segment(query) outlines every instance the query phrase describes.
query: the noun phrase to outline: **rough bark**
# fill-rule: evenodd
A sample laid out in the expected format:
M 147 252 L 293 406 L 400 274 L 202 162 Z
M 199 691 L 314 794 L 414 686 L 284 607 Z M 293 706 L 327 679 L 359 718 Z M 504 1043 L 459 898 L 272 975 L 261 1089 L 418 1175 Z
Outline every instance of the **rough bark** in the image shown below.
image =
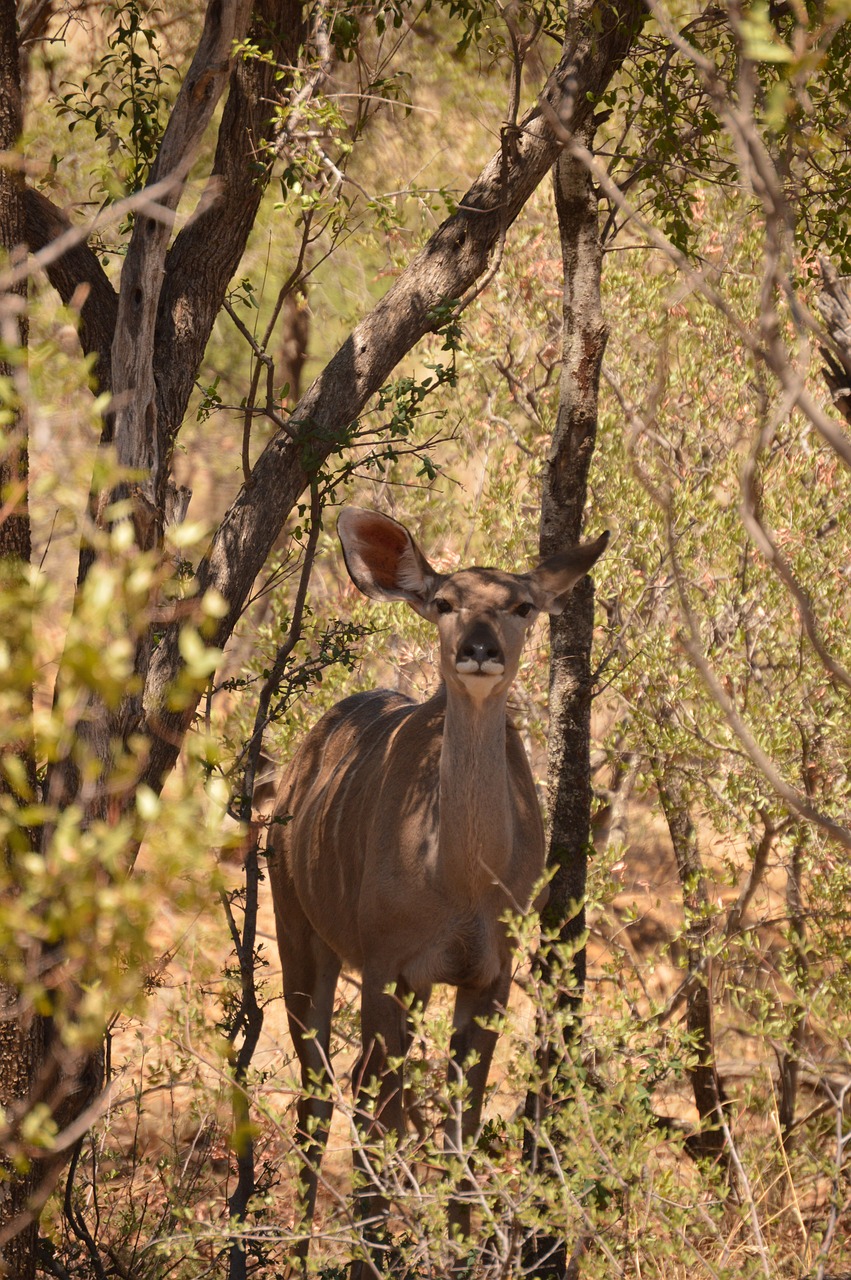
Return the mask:
M 0 450 L 0 583 L 13 589 L 30 557 L 30 529 L 27 490 L 27 445 L 25 416 L 16 413 L 2 432 Z M 22 1005 L 15 987 L 0 982 L 0 1106 L 12 1115 L 26 1102 L 41 1065 L 44 1047 L 44 1024 Z M 21 132 L 21 93 L 14 0 L 0 0 L 0 152 L 15 152 Z M 3 165 L 0 169 L 0 252 L 11 255 L 21 252 L 25 239 L 24 188 L 20 171 Z M 0 1231 L 24 1214 L 38 1181 L 37 1166 L 33 1164 L 27 1172 L 13 1171 L 8 1150 L 1 1154 L 6 1167 L 0 1186 Z M 37 1227 L 34 1221 L 16 1234 L 0 1249 L 0 1273 L 22 1280 L 30 1280 L 35 1274 L 35 1251 Z M 26 285 L 0 298 L 0 333 L 8 347 L 25 349 L 27 340 Z M 15 750 L 24 760 L 33 783 L 31 727 L 25 724 L 27 697 L 22 708 L 21 739 Z M 1 852 L 5 862 L 4 883 L 10 893 L 15 882 L 15 860 L 19 852 L 11 843 Z M 13 365 L 0 361 L 0 375 L 15 384 L 19 378 Z M 8 785 L 0 778 L 0 790 Z
M 158 456 L 169 461 L 206 346 L 230 283 L 242 257 L 269 178 L 270 164 L 267 148 L 273 143 L 275 127 L 271 108 L 288 81 L 276 81 L 277 69 L 298 66 L 299 50 L 307 34 L 302 4 L 295 0 L 262 0 L 254 5 L 254 18 L 249 36 L 270 59 L 239 60 L 233 68 L 219 132 L 211 180 L 214 197 L 178 235 L 167 256 L 155 338 L 157 384 Z
M 44 1052 L 43 1021 L 36 1018 L 22 1018 L 17 999 L 17 993 L 4 985 L 0 985 L 0 1104 L 5 1109 L 19 1104 L 30 1096 L 32 1082 L 37 1074 Z M 37 1218 L 33 1218 L 0 1249 L 0 1274 L 20 1280 L 31 1280 L 35 1276 L 36 1250 L 38 1229 Z M 0 1230 L 19 1220 L 26 1223 L 26 1212 L 39 1180 L 39 1168 L 34 1162 L 25 1174 L 10 1175 L 4 1152 L 5 1175 L 10 1177 L 0 1185 Z
M 4 432 L 0 455 L 0 509 L 12 500 L 12 506 L 0 523 L 0 556 L 25 561 L 30 558 L 30 527 L 26 496 L 27 474 L 27 448 L 24 421 L 20 418 Z M 2 0 L 0 7 L 0 143 L 0 151 L 14 152 L 21 132 L 21 93 L 18 63 L 15 5 L 11 0 Z M 25 242 L 24 189 L 20 171 L 11 166 L 0 169 L 0 248 L 8 255 L 21 254 Z M 22 285 L 3 296 L 0 317 L 3 337 L 10 347 L 25 347 L 27 339 L 26 286 Z M 15 383 L 15 369 L 3 361 L 0 372 Z
M 163 280 L 165 259 L 171 232 L 169 219 L 143 212 L 138 213 L 122 271 L 112 357 L 115 429 L 114 437 L 119 463 L 143 474 L 142 488 L 154 509 L 165 464 L 159 450 L 158 405 L 155 371 L 157 367 L 154 337 Z M 179 93 L 150 176 L 151 185 L 171 178 L 173 185 L 159 200 L 160 211 L 175 210 L 196 151 L 228 78 L 234 41 L 245 36 L 251 0 L 213 0 L 208 4 L 203 32 L 191 65 Z
M 608 334 L 600 298 L 601 259 L 596 190 L 584 166 L 565 154 L 555 170 L 555 193 L 564 268 L 564 351 L 558 415 L 543 480 L 540 543 L 541 556 L 548 556 L 580 540 L 586 499 L 588 475 L 596 438 L 600 370 Z M 569 608 L 551 622 L 550 727 L 548 753 L 549 861 L 556 869 L 544 922 L 561 930 L 563 941 L 573 945 L 583 935 L 586 862 L 590 831 L 590 653 L 593 625 L 593 584 L 587 577 L 575 590 Z M 578 987 L 584 981 L 584 951 L 580 949 L 574 958 Z
M 536 960 L 547 997 L 556 1007 L 579 1007 L 585 978 L 584 906 L 590 826 L 591 790 L 590 769 L 591 653 L 594 600 L 592 579 L 586 578 L 575 588 L 566 612 L 551 621 L 548 769 L 549 832 L 548 866 L 555 869 L 543 918 L 544 928 L 558 939 L 555 951 L 543 945 Z M 599 375 L 608 333 L 600 297 L 602 254 L 599 234 L 597 194 L 587 169 L 565 152 L 559 159 L 553 178 L 563 265 L 563 357 L 558 414 L 543 478 L 540 541 L 541 556 L 548 556 L 580 540 L 586 498 L 588 473 L 596 440 Z M 551 1110 L 565 1100 L 558 1069 L 568 1045 L 553 1042 L 544 1015 L 538 1057 L 539 1078 L 553 1080 L 552 1086 L 530 1090 L 526 1102 L 525 1160 L 533 1169 L 539 1164 L 538 1128 Z M 523 1263 L 541 1277 L 562 1277 L 568 1269 L 567 1242 L 548 1237 L 532 1239 Z M 585 146 L 592 144 L 593 122 L 578 135 Z M 560 972 L 564 957 L 572 955 L 566 973 Z
M 295 408 L 291 421 L 299 436 L 294 440 L 283 430 L 273 437 L 257 461 L 251 476 L 224 517 L 196 577 L 199 592 L 215 587 L 228 603 L 228 612 L 219 623 L 215 642 L 224 643 L 240 617 L 248 592 L 289 512 L 309 480 L 402 357 L 437 323 L 437 310 L 464 295 L 486 270 L 492 250 L 559 155 L 560 145 L 538 105 L 525 114 L 510 155 L 496 154 L 468 191 L 455 215 L 446 220 L 380 303 L 359 324 Z M 580 129 L 589 121 L 595 102 L 622 60 L 646 11 L 638 0 L 617 0 L 616 4 L 593 3 L 580 8 L 573 19 L 570 44 L 550 80 L 546 97 L 566 128 Z M 165 694 L 181 667 L 177 624 L 168 630 L 153 657 L 145 694 L 153 740 L 147 780 L 157 788 L 173 764 L 195 707 L 178 714 L 162 710 Z

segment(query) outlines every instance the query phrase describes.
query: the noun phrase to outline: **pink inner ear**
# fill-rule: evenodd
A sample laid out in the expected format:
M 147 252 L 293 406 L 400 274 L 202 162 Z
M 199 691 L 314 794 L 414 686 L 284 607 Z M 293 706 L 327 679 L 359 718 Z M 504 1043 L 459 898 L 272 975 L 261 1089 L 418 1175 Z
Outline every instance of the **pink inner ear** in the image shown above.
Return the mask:
M 366 516 L 358 519 L 357 532 L 360 554 L 371 572 L 376 585 L 384 589 L 390 590 L 398 585 L 398 571 L 400 562 L 408 547 L 408 540 L 404 529 L 387 521 Z

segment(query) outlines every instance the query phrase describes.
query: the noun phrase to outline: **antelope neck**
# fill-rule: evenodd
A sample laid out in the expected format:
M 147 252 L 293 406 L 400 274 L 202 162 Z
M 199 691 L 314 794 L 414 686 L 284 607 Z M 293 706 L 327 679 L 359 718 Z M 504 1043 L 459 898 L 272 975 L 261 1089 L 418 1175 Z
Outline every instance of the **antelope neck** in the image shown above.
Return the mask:
M 454 892 L 472 900 L 491 889 L 494 883 L 505 880 L 513 848 L 513 827 L 506 753 L 506 712 L 507 692 L 478 700 L 446 685 L 446 713 L 440 761 L 438 862 L 441 876 Z

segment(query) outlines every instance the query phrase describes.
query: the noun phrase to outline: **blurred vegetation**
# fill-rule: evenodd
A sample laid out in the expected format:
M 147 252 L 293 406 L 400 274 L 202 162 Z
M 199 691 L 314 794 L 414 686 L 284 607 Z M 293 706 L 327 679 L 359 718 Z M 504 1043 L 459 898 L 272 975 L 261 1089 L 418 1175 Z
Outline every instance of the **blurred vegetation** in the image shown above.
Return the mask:
M 535 1075 L 535 1039 L 564 1032 L 528 964 L 538 941 L 534 919 L 521 921 L 516 999 L 506 1019 L 485 1127 L 472 1157 L 479 1227 L 467 1261 L 471 1275 L 522 1275 L 522 1243 L 537 1229 L 565 1239 L 577 1275 L 821 1278 L 851 1270 L 848 1092 L 851 1087 L 851 888 L 847 850 L 787 805 L 748 754 L 689 654 L 696 646 L 782 776 L 830 820 L 849 825 L 850 693 L 813 648 L 788 590 L 741 519 L 750 504 L 792 568 L 834 662 L 851 668 L 849 470 L 742 335 L 763 333 L 771 234 L 728 112 L 745 111 L 778 172 L 790 214 L 777 326 L 803 383 L 828 407 L 815 328 L 819 254 L 850 271 L 848 111 L 849 6 L 754 5 L 656 13 L 603 102 L 595 153 L 632 208 L 600 190 L 608 344 L 586 527 L 616 533 L 596 571 L 595 844 L 589 888 L 589 987 L 569 1071 L 571 1101 L 546 1123 L 555 1179 L 524 1167 L 522 1100 Z M 97 566 L 77 591 L 77 553 L 92 470 L 106 493 L 117 476 L 97 452 L 102 410 L 76 342 L 77 309 L 63 308 L 40 275 L 31 282 L 26 398 L 31 460 L 32 566 L 0 587 L 0 829 L 3 835 L 2 978 L 34 1011 L 49 1013 L 68 1052 L 91 1052 L 109 1026 L 111 1085 L 70 1171 L 49 1200 L 42 1219 L 42 1274 L 80 1279 L 226 1276 L 235 1237 L 254 1276 L 287 1275 L 297 1235 L 292 1119 L 297 1075 L 284 1025 L 270 907 L 263 895 L 252 961 L 265 1028 L 238 1080 L 254 1145 L 255 1196 L 237 1225 L 228 1208 L 242 1138 L 233 1118 L 242 973 L 230 947 L 247 898 L 240 859 L 263 830 L 241 808 L 259 695 L 293 619 L 296 589 L 312 524 L 309 500 L 291 516 L 227 652 L 208 648 L 205 627 L 222 602 L 184 600 L 182 583 L 273 427 L 244 413 L 278 291 L 303 250 L 303 389 L 457 201 L 497 144 L 511 76 L 511 30 L 542 29 L 523 70 L 522 104 L 533 102 L 556 55 L 561 8 L 425 2 L 329 8 L 331 76 L 299 118 L 206 353 L 173 471 L 195 494 L 164 555 L 139 552 L 120 521 L 99 539 Z M 540 188 L 512 229 L 499 274 L 459 319 L 443 315 L 321 469 L 322 520 L 300 636 L 272 693 L 262 750 L 276 767 L 324 710 L 350 692 L 379 683 L 422 697 L 437 678 L 433 630 L 409 610 L 366 602 L 347 580 L 333 531 L 335 505 L 352 501 L 402 518 L 440 569 L 481 562 L 519 571 L 536 560 L 541 476 L 559 403 L 562 270 L 551 192 Z M 30 182 L 80 215 L 143 186 L 201 26 L 197 5 L 57 6 L 48 39 L 29 54 L 23 153 Z M 138 786 L 145 745 L 115 755 L 108 791 L 136 790 L 133 808 L 93 825 L 28 779 L 16 754 L 31 685 L 38 782 L 60 757 L 97 775 L 84 728 L 92 695 L 109 706 L 134 684 L 132 637 L 157 622 L 164 604 L 186 604 L 186 683 L 207 690 L 178 768 L 160 797 Z M 410 1072 L 426 1131 L 375 1156 L 392 1200 L 393 1274 L 447 1275 L 446 1203 L 458 1174 L 438 1149 L 451 1016 L 439 1001 L 419 1033 Z M 344 985 L 333 1055 L 342 1081 L 311 1262 L 321 1276 L 341 1275 L 359 1245 L 350 1202 L 351 1101 L 344 1083 L 357 1046 L 356 989 Z M 698 1117 L 690 1084 L 698 1053 L 683 1012 L 695 980 L 712 995 L 714 1067 L 723 1086 L 726 1164 L 694 1158 Z M 543 779 L 548 687 L 547 636 L 541 628 L 526 651 L 513 703 L 538 778 Z M 679 875 L 659 787 L 675 774 L 700 858 Z M 17 1169 L 57 1137 L 50 1109 L 37 1104 L 4 1150 Z M 632 212 L 658 226 L 724 304 L 717 305 L 659 244 L 649 244 Z M 98 232 L 100 257 L 116 283 L 132 221 Z M 714 80 L 670 40 L 669 21 L 713 67 Z M 287 376 L 273 388 L 282 415 L 299 399 Z M 7 424 L 21 392 L 6 379 L 0 394 Z M 285 334 L 275 330 L 265 352 L 282 365 Z M 33 969 L 56 946 L 61 965 Z M 209 172 L 211 140 L 195 169 Z M 32 832 L 50 828 L 42 854 Z

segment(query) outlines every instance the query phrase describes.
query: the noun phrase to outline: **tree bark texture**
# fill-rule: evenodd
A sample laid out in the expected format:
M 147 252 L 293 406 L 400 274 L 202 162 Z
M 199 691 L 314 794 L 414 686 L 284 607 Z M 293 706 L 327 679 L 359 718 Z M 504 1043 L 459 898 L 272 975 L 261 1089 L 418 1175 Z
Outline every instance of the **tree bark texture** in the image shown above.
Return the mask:
M 362 320 L 296 406 L 291 419 L 297 439 L 280 430 L 257 459 L 251 477 L 223 519 L 197 575 L 197 590 L 217 589 L 227 601 L 228 611 L 219 624 L 215 642 L 223 645 L 237 623 L 252 584 L 286 518 L 307 483 L 403 356 L 438 323 L 436 310 L 463 296 L 486 270 L 493 249 L 558 156 L 560 147 L 540 106 L 534 106 L 522 119 L 511 155 L 496 154 L 470 188 L 454 215 L 446 220 L 373 311 Z M 591 3 L 578 8 L 571 26 L 571 40 L 546 90 L 548 101 L 565 126 L 580 130 L 591 118 L 593 105 L 622 61 L 646 12 L 639 0 L 616 0 L 615 4 Z M 177 624 L 166 632 L 151 662 L 145 700 L 153 740 L 147 781 L 157 788 L 172 767 L 194 708 L 175 714 L 163 710 L 165 694 L 181 667 Z M 187 378 L 189 362 L 186 356 L 169 361 L 176 378 Z M 186 288 L 192 275 L 180 272 Z M 166 269 L 174 270 L 171 254 Z M 201 349 L 190 348 L 199 360 Z
M 541 556 L 551 555 L 580 540 L 586 499 L 588 475 L 596 438 L 600 370 L 608 334 L 600 298 L 602 252 L 599 237 L 597 196 L 592 180 L 580 162 L 563 153 L 555 170 L 555 197 L 564 269 L 563 361 L 558 415 L 543 479 L 540 543 Z M 562 942 L 574 945 L 584 932 L 584 900 L 591 800 L 590 767 L 591 644 L 593 629 L 593 584 L 588 577 L 576 587 L 566 611 L 551 620 L 550 731 L 548 748 L 549 864 L 555 867 L 544 924 L 559 929 Z M 584 981 L 584 952 L 580 949 L 574 960 L 578 985 Z M 589 146 L 591 131 L 581 141 Z
M 584 905 L 590 825 L 591 790 L 590 773 L 591 648 L 593 632 L 594 592 L 590 577 L 578 583 L 563 614 L 551 620 L 548 768 L 549 834 L 547 862 L 554 870 L 543 918 L 544 929 L 557 939 L 556 953 L 543 943 L 536 961 L 546 997 L 559 1009 L 579 1005 L 585 978 Z M 588 475 L 596 438 L 600 370 L 608 333 L 600 297 L 602 257 L 598 218 L 598 197 L 589 173 L 581 163 L 563 151 L 554 170 L 554 188 L 563 266 L 563 355 L 558 414 L 543 477 L 540 540 L 541 556 L 551 555 L 579 541 L 583 521 Z M 534 1170 L 541 1158 L 538 1143 L 539 1126 L 560 1101 L 559 1066 L 568 1050 L 566 1042 L 553 1043 L 546 1015 L 539 1027 L 538 1069 L 541 1080 L 553 1082 L 530 1091 L 526 1100 L 525 1160 Z M 523 1263 L 541 1277 L 562 1277 L 568 1268 L 567 1241 L 548 1237 L 532 1239 Z M 591 146 L 594 122 L 589 122 L 578 135 L 585 146 Z M 567 973 L 561 972 L 562 957 L 573 952 Z
M 26 497 L 28 465 L 25 421 L 20 417 L 5 431 L 0 450 L 0 509 L 12 502 L 12 507 L 0 524 L 0 557 L 28 562 L 30 557 L 30 524 Z M 3 0 L 0 4 L 0 145 L 0 151 L 15 152 L 21 132 L 21 92 L 17 50 L 16 7 L 12 0 Z M 0 172 L 0 249 L 10 256 L 21 253 L 25 243 L 24 186 L 21 172 L 13 167 L 1 167 Z M 25 348 L 27 339 L 26 284 L 22 285 L 3 296 L 0 317 L 3 337 L 9 346 Z M 0 362 L 0 374 L 16 382 L 15 369 L 6 362 Z
M 296 68 L 306 33 L 303 6 L 298 0 L 260 0 L 255 6 L 249 37 L 266 57 L 237 61 L 233 68 L 219 132 L 211 179 L 212 198 L 177 236 L 167 255 L 155 336 L 160 456 L 169 461 L 194 385 L 197 372 L 228 287 L 242 257 L 269 178 L 272 164 L 267 150 L 274 142 L 275 128 L 271 107 L 289 82 L 276 80 L 277 68 Z

